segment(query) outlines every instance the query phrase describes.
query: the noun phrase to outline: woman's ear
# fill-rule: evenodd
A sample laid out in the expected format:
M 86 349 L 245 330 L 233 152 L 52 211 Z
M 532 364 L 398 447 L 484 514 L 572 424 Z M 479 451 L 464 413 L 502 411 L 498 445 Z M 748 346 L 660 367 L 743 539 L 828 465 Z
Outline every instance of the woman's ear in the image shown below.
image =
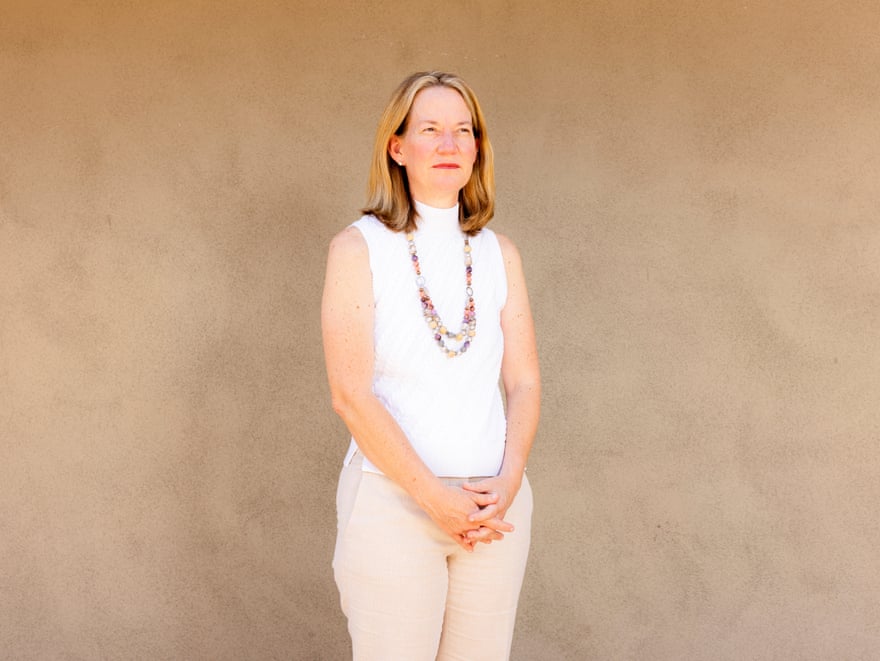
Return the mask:
M 400 137 L 396 135 L 392 135 L 388 144 L 388 153 L 390 157 L 400 165 L 403 166 L 403 156 L 401 152 L 401 142 Z

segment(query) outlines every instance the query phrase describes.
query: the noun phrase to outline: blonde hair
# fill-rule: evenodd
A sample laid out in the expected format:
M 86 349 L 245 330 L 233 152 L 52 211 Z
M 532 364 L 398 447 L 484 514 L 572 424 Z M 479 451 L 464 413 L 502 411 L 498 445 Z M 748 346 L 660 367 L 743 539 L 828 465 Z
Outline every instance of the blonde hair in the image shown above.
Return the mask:
M 459 193 L 459 224 L 464 232 L 472 236 L 478 233 L 491 219 L 494 213 L 495 182 L 493 152 L 486 129 L 484 116 L 474 93 L 466 83 L 455 74 L 434 71 L 415 73 L 403 80 L 392 96 L 382 115 L 376 135 L 371 163 L 366 207 L 361 212 L 374 215 L 393 231 L 414 231 L 416 213 L 411 197 L 405 168 L 392 159 L 388 150 L 391 137 L 405 133 L 411 108 L 417 94 L 428 87 L 443 86 L 456 90 L 462 97 L 470 111 L 475 139 L 478 145 L 476 160 L 469 180 Z

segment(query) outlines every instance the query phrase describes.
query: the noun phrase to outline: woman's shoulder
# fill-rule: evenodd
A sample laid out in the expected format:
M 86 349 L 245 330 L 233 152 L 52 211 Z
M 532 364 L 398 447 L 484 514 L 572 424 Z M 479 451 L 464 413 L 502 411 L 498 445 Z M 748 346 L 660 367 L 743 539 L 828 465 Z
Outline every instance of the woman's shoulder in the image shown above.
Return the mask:
M 393 232 L 381 220 L 370 214 L 363 216 L 338 233 L 330 242 L 330 254 L 346 262 L 353 262 L 368 261 L 372 267 L 379 267 L 393 251 L 399 248 L 398 244 L 401 239 L 395 238 L 398 233 Z
M 365 214 L 351 225 L 359 230 L 369 242 L 374 239 L 379 239 L 391 236 L 395 234 L 387 225 L 374 215 L 370 214 Z
M 358 228 L 355 222 L 348 226 L 336 234 L 330 241 L 329 250 L 330 255 L 338 259 L 348 260 L 360 258 L 367 253 L 367 243 L 363 234 Z
M 364 214 L 357 220 L 353 222 L 351 226 L 360 227 L 384 227 L 384 224 L 375 216 L 371 214 Z
M 387 223 L 375 215 L 367 212 L 352 224 L 359 227 L 364 227 L 382 231 L 389 234 L 396 234 L 399 233 L 389 227 Z
M 507 264 L 512 260 L 518 261 L 520 259 L 518 250 L 515 244 L 510 238 L 503 234 L 499 233 L 485 227 L 480 234 L 486 234 L 490 240 L 494 239 L 497 244 L 503 259 Z
M 367 247 L 367 240 L 369 236 L 380 233 L 387 228 L 379 219 L 370 214 L 365 214 L 335 235 L 331 241 L 331 248 L 336 248 L 340 250 L 355 250 Z

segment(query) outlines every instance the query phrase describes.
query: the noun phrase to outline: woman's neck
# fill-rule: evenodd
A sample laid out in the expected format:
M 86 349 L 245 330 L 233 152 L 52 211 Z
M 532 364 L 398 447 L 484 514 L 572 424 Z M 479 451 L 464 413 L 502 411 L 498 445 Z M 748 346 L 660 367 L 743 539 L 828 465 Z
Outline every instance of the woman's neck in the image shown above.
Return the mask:
M 436 197 L 426 196 L 418 196 L 413 195 L 412 198 L 415 203 L 436 209 L 446 209 L 457 208 L 458 204 L 458 197 L 434 196 Z
M 419 230 L 426 231 L 439 231 L 444 232 L 458 229 L 459 213 L 459 204 L 454 204 L 453 206 L 445 208 L 438 208 L 414 199 L 415 210 L 419 218 L 417 224 Z
M 445 190 L 423 190 L 421 187 L 417 190 L 411 190 L 412 199 L 417 200 L 422 203 L 435 208 L 442 209 L 450 208 L 458 204 L 460 191 Z

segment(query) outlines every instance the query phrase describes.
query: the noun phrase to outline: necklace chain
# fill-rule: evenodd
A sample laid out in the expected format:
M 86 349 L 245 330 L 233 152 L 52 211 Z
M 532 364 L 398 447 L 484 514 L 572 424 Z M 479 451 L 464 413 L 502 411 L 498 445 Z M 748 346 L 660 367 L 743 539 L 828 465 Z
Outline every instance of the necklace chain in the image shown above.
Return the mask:
M 471 249 L 468 236 L 464 237 L 464 256 L 466 283 L 465 291 L 467 298 L 459 331 L 455 332 L 448 329 L 439 316 L 429 294 L 424 276 L 422 275 L 414 239 L 414 233 L 408 232 L 406 236 L 413 266 L 416 274 L 416 284 L 418 288 L 425 321 L 431 330 L 435 341 L 441 350 L 450 358 L 459 356 L 467 351 L 476 334 L 476 316 L 472 285 L 472 264 Z M 454 340 L 460 344 L 456 350 L 447 346 L 446 340 Z

